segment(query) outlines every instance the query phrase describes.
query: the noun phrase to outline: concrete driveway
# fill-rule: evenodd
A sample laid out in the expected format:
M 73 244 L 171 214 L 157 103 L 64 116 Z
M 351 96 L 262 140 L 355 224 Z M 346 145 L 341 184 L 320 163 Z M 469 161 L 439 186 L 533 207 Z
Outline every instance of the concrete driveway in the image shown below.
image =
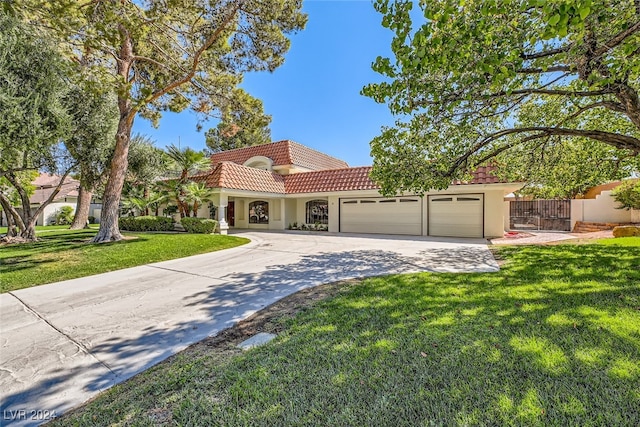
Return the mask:
M 459 239 L 366 235 L 307 234 L 264 232 L 238 232 L 233 234 L 250 238 L 251 244 L 227 250 L 148 265 L 26 289 L 0 295 L 1 354 L 0 361 L 1 424 L 33 425 L 73 408 L 100 392 L 155 364 L 189 345 L 228 327 L 281 298 L 307 287 L 350 278 L 425 271 L 448 272 L 497 272 L 498 267 L 483 239 Z

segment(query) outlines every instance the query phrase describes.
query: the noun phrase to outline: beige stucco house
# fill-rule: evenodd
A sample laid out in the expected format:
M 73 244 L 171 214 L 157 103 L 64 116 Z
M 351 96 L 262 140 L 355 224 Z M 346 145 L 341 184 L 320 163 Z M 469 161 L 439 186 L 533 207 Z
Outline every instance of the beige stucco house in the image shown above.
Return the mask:
M 349 167 L 345 162 L 292 141 L 286 140 L 263 145 L 226 151 L 211 156 L 212 170 L 193 179 L 205 183 L 215 191 L 214 205 L 218 206 L 217 214 L 223 232 L 228 228 L 283 230 L 294 224 L 325 224 L 330 232 L 398 234 L 424 236 L 479 237 L 502 237 L 504 230 L 504 196 L 519 188 L 522 184 L 501 182 L 486 168 L 478 168 L 470 182 L 456 182 L 444 191 L 432 191 L 422 197 L 408 194 L 382 198 L 377 185 L 368 177 L 372 167 Z M 208 216 L 208 207 L 202 207 L 199 216 Z

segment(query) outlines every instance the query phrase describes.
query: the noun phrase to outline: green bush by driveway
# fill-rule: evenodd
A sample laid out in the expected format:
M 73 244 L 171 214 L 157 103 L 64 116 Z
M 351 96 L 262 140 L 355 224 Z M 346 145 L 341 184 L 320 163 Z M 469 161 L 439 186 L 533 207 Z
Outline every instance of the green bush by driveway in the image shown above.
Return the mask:
M 622 238 L 597 244 L 499 248 L 499 256 L 505 260 L 501 272 L 474 274 L 411 274 L 368 279 L 346 287 L 337 297 L 324 301 L 294 317 L 271 320 L 280 337 L 267 345 L 244 353 L 229 348 L 214 352 L 205 344 L 192 348 L 110 390 L 70 416 L 57 421 L 53 425 L 124 425 L 133 420 L 141 425 L 330 425 L 412 426 L 423 425 L 475 425 L 636 426 L 640 424 L 640 238 Z

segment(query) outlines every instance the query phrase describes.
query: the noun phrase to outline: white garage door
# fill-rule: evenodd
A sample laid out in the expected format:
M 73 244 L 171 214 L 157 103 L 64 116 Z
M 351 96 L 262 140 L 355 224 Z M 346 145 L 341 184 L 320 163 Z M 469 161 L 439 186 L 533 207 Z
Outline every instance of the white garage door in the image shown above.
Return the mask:
M 462 194 L 455 195 L 428 196 L 428 201 L 429 235 L 434 236 L 463 237 L 483 237 L 483 194 Z
M 422 205 L 420 197 L 397 197 L 395 198 L 364 198 L 340 199 L 340 232 L 365 233 L 392 234 L 422 235 Z

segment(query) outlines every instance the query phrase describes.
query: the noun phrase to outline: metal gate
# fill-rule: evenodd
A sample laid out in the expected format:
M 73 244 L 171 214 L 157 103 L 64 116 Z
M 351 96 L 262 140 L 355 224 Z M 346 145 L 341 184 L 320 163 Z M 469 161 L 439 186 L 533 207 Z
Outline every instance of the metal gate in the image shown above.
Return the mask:
M 571 200 L 534 200 L 530 201 L 510 201 L 510 228 L 513 230 L 527 230 L 566 231 L 570 231 Z

